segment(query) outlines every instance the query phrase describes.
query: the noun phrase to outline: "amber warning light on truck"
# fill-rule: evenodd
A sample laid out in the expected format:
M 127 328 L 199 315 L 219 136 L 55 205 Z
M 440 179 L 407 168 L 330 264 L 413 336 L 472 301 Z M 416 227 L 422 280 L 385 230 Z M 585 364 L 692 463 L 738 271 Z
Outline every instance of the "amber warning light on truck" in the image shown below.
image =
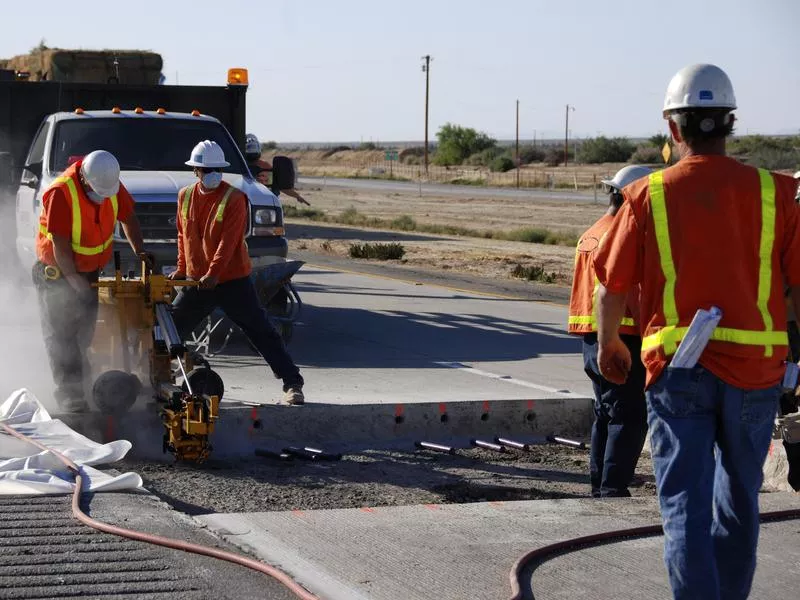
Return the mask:
M 244 68 L 232 68 L 228 70 L 228 84 L 231 85 L 245 85 L 245 86 L 249 84 L 248 77 L 248 70 Z

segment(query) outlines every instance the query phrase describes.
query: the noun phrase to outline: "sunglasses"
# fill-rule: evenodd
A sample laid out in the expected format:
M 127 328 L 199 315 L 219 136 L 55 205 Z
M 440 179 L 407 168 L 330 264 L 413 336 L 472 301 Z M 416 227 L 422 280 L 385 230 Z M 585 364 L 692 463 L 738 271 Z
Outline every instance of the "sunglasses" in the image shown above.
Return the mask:
M 208 168 L 198 167 L 197 169 L 200 173 L 204 174 L 208 174 L 214 172 L 220 172 L 223 170 L 220 168 Z

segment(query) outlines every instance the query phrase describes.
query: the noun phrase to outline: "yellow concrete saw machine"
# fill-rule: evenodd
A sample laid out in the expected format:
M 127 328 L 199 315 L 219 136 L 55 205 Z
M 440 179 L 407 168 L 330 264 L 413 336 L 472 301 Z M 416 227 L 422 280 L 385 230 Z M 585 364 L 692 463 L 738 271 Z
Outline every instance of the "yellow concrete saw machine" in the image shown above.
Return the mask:
M 174 454 L 177 460 L 205 461 L 212 449 L 209 438 L 219 417 L 219 404 L 224 392 L 223 382 L 202 357 L 186 348 L 177 331 L 170 312 L 170 306 L 178 287 L 199 285 L 192 281 L 173 281 L 142 264 L 141 275 L 135 278 L 133 272 L 124 278 L 121 271 L 119 253 L 114 253 L 115 277 L 98 280 L 99 308 L 97 326 L 92 346 L 92 360 L 96 371 L 102 371 L 93 386 L 93 400 L 103 413 L 121 417 L 133 407 L 142 389 L 142 381 L 149 381 L 160 418 L 164 427 L 163 450 Z

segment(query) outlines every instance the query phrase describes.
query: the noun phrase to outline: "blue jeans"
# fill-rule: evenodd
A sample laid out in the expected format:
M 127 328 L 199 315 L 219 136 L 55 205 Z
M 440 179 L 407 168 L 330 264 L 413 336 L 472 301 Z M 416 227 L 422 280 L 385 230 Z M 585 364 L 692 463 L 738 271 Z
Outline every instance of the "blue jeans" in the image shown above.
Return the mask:
M 727 384 L 701 366 L 689 369 L 668 367 L 647 391 L 648 413 L 654 467 L 665 537 L 664 560 L 675 600 L 735 600 L 747 598 L 754 576 L 759 528 L 758 494 L 763 478 L 762 468 L 768 452 L 780 391 L 778 386 L 762 390 L 744 390 Z
M 253 282 L 249 276 L 219 284 L 212 290 L 201 290 L 195 287 L 182 288 L 172 305 L 172 316 L 179 335 L 184 339 L 193 331 L 202 320 L 216 308 L 221 308 L 230 320 L 234 322 L 249 339 L 271 368 L 276 377 L 283 380 L 284 392 L 292 387 L 302 387 L 304 382 L 297 367 L 288 353 L 282 339 L 270 322 L 259 302 Z
M 598 347 L 596 334 L 586 334 L 583 339 L 584 370 L 592 381 L 594 392 L 594 420 L 591 433 L 590 466 L 591 491 L 593 497 L 630 497 L 629 487 L 645 441 L 647 430 L 647 410 L 644 390 L 646 373 L 640 357 L 641 337 L 624 335 L 622 339 L 631 352 L 632 366 L 628 378 L 624 384 L 618 385 L 609 382 L 600 375 L 597 359 Z

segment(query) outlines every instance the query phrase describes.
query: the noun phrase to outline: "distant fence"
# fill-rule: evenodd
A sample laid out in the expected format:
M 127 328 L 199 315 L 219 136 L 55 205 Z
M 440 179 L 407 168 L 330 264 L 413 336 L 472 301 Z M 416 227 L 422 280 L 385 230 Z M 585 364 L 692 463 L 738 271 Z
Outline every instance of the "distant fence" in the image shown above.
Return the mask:
M 589 190 L 600 186 L 601 179 L 613 177 L 613 173 L 606 173 L 590 167 L 563 168 L 529 167 L 520 169 L 519 175 L 516 169 L 503 173 L 464 167 L 446 167 L 430 165 L 427 174 L 422 166 L 404 164 L 394 161 L 381 161 L 369 163 L 344 161 L 327 163 L 317 162 L 312 163 L 298 160 L 298 171 L 301 176 L 328 176 L 393 179 L 506 187 L 516 187 L 519 180 L 519 187 L 531 188 Z

